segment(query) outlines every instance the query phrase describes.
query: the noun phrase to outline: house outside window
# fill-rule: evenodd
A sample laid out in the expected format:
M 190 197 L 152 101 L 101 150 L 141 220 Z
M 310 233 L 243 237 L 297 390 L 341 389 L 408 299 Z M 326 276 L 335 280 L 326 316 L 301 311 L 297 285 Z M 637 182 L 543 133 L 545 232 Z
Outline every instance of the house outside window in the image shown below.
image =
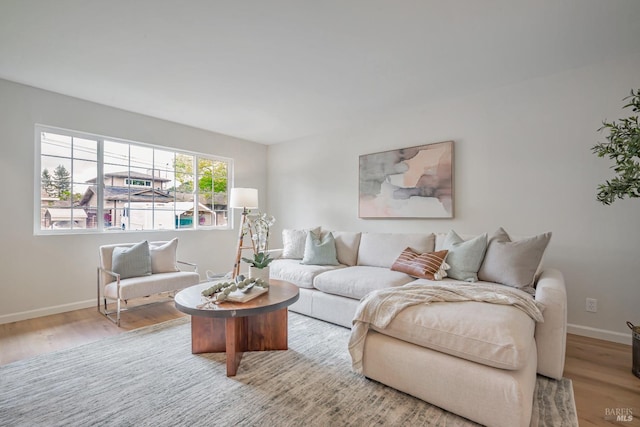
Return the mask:
M 144 186 L 149 187 L 152 185 L 152 181 L 148 180 L 134 179 L 125 179 L 125 185 L 138 186 Z
M 232 175 L 233 163 L 231 159 L 72 131 L 37 125 L 36 130 L 36 206 L 34 230 L 36 234 L 47 234 L 155 230 L 230 228 L 227 201 Z

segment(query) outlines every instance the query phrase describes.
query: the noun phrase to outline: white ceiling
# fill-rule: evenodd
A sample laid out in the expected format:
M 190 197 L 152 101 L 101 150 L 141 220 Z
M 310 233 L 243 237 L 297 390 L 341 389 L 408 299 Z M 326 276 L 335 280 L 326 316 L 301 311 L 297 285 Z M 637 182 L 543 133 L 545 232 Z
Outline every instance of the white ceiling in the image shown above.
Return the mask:
M 325 132 L 446 97 L 458 96 L 640 52 L 640 0 L 182 0 L 0 0 L 0 78 L 140 113 L 267 144 L 281 142 Z

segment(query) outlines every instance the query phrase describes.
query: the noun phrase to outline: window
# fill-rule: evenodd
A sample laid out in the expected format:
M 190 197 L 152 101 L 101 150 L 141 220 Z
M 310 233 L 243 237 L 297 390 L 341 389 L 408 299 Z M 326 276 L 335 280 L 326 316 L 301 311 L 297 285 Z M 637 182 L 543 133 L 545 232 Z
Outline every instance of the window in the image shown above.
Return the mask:
M 232 160 L 209 155 L 176 150 L 169 148 L 41 126 L 36 126 L 37 162 L 35 232 L 39 234 L 151 230 L 163 230 L 213 228 L 229 228 L 227 194 L 232 174 Z

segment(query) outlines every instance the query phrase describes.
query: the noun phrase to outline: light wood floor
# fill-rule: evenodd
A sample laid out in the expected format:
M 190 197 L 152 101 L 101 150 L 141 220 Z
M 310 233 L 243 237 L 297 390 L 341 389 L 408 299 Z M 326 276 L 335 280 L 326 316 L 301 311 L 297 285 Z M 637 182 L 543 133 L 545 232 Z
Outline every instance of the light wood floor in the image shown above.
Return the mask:
M 567 342 L 567 355 L 564 376 L 572 379 L 580 426 L 640 426 L 640 379 L 631 374 L 631 346 L 622 345 L 569 334 Z M 123 314 L 121 328 L 117 327 L 93 308 L 64 313 L 40 318 L 0 325 L 0 366 L 36 355 L 76 346 L 145 326 L 184 316 L 185 315 L 174 308 L 172 301 L 130 311 Z M 607 409 L 632 409 L 633 422 L 617 422 L 613 420 L 607 420 Z

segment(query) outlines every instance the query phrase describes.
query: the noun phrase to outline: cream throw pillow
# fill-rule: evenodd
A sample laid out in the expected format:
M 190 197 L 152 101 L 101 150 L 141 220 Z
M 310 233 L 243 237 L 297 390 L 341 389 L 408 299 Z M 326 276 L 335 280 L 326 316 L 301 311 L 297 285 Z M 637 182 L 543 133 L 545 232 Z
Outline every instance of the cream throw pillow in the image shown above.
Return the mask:
M 307 233 L 310 231 L 317 235 L 320 235 L 320 227 L 300 230 L 290 229 L 285 229 L 282 231 L 283 249 L 282 258 L 295 259 L 302 259 L 305 251 L 305 245 L 307 237 Z
M 512 241 L 508 234 L 503 228 L 499 228 L 490 239 L 483 263 L 478 273 L 478 278 L 483 281 L 493 282 L 521 289 L 530 293 L 535 294 L 533 286 L 536 272 L 541 261 L 545 250 L 551 238 L 551 232 L 516 241 Z
M 361 233 L 359 232 L 331 231 L 335 240 L 338 263 L 349 266 L 355 266 L 357 263 L 358 250 L 360 242 Z M 321 233 L 326 233 L 326 230 Z
M 174 272 L 178 271 L 176 255 L 177 251 L 178 239 L 175 238 L 170 241 L 163 244 L 155 242 L 151 243 L 149 247 L 151 261 L 152 273 L 159 273 Z

